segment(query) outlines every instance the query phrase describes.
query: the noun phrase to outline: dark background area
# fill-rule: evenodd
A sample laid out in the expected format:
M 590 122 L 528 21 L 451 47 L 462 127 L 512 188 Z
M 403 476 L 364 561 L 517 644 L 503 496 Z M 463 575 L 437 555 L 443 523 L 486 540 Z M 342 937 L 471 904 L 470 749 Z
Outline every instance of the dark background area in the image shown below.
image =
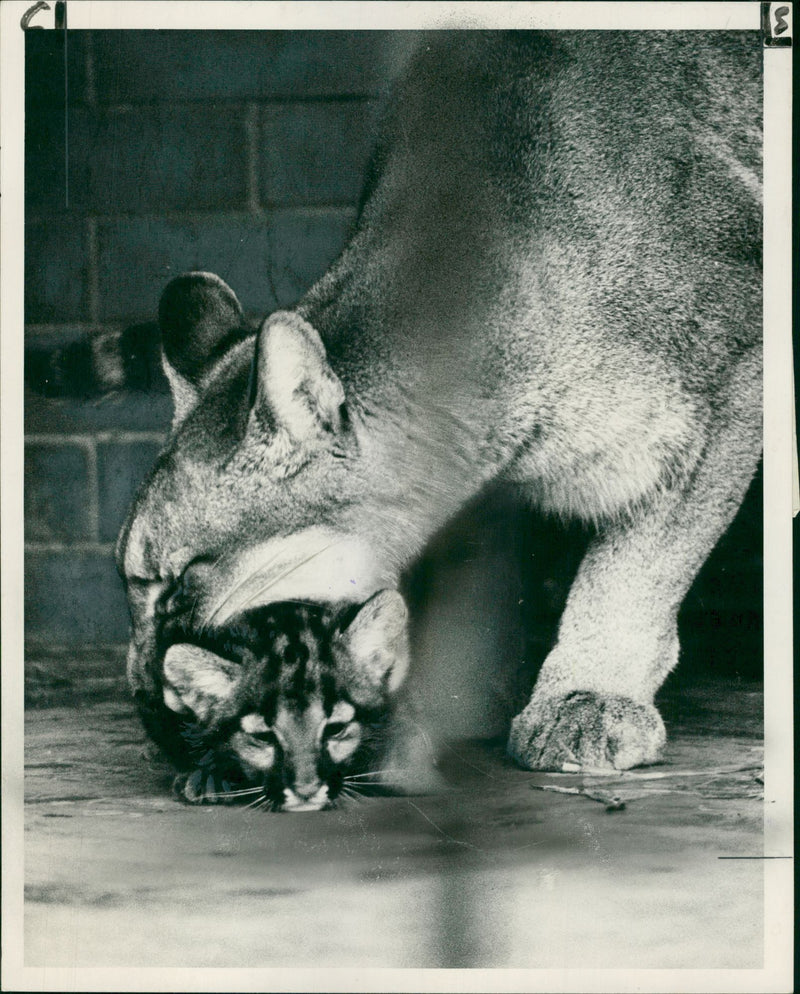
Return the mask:
M 161 290 L 170 278 L 188 269 L 210 269 L 230 283 L 253 320 L 297 300 L 335 257 L 350 231 L 382 93 L 413 39 L 408 32 L 68 32 L 29 31 L 26 36 L 26 155 L 25 318 L 26 324 L 25 615 L 30 700 L 43 701 L 77 677 L 87 683 L 121 679 L 128 620 L 123 592 L 113 564 L 113 544 L 129 503 L 165 436 L 172 408 L 157 362 L 152 322 Z M 540 662 L 553 637 L 559 613 L 587 536 L 582 529 L 534 519 L 499 492 L 466 511 L 413 573 L 409 586 L 418 618 L 442 618 L 439 628 L 419 621 L 417 637 L 428 655 L 490 655 L 529 687 L 529 661 Z M 680 616 L 684 655 L 673 681 L 703 673 L 750 679 L 762 676 L 761 484 L 758 478 L 734 525 L 697 580 Z

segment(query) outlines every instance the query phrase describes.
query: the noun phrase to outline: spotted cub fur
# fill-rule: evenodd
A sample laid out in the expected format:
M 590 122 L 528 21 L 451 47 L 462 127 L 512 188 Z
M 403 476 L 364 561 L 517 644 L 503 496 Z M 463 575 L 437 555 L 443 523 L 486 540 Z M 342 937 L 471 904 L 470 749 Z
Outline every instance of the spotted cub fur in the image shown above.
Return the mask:
M 360 607 L 338 611 L 311 604 L 280 603 L 250 611 L 221 628 L 201 635 L 187 627 L 185 618 L 176 618 L 164 627 L 172 643 L 165 653 L 162 705 L 142 711 L 147 728 L 182 772 L 175 783 L 179 794 L 192 804 L 248 800 L 252 805 L 289 811 L 318 810 L 332 805 L 343 796 L 372 791 L 386 784 L 384 764 L 391 747 L 393 727 L 398 719 L 394 693 L 403 680 L 408 658 L 403 600 L 397 592 L 382 591 Z M 394 769 L 389 779 L 394 787 L 404 771 Z

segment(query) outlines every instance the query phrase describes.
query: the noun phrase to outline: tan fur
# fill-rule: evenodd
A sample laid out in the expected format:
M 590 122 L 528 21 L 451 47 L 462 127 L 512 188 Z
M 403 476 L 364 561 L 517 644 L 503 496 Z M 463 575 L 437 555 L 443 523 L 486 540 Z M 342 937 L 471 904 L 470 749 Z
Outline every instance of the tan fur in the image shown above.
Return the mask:
M 524 766 L 557 765 L 560 757 L 625 766 L 656 759 L 664 739 L 652 696 L 678 657 L 676 614 L 691 581 L 735 512 L 755 469 L 760 449 L 760 49 L 755 35 L 637 33 L 469 34 L 431 38 L 396 91 L 356 233 L 343 255 L 293 311 L 270 316 L 258 336 L 240 340 L 204 370 L 193 406 L 176 390 L 177 423 L 159 466 L 138 500 L 119 547 L 134 620 L 128 670 L 134 687 L 148 695 L 158 691 L 157 602 L 179 576 L 205 624 L 278 597 L 363 601 L 373 591 L 392 586 L 439 528 L 490 481 L 504 477 L 520 484 L 526 500 L 547 511 L 596 523 L 599 531 L 574 582 L 559 632 L 528 707 L 513 723 L 510 751 Z

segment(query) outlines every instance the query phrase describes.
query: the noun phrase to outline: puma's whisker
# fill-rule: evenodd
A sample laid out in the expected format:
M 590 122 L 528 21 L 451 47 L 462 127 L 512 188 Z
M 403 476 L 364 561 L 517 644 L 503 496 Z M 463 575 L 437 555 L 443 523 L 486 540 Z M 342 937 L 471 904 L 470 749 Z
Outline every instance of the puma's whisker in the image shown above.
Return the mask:
M 368 778 L 379 776 L 384 776 L 388 774 L 406 774 L 410 772 L 408 769 L 402 768 L 395 768 L 393 769 L 379 770 L 355 774 L 345 777 L 345 782 L 351 782 L 365 780 Z
M 198 623 L 197 612 L 199 605 L 200 601 L 200 597 L 198 593 L 194 598 L 192 605 L 189 612 L 189 622 L 193 625 Z
M 229 590 L 215 603 L 210 612 L 207 613 L 204 627 L 208 629 L 212 627 L 215 621 L 222 611 L 232 600 L 237 593 L 261 572 L 269 567 L 279 557 L 279 552 L 275 552 L 265 563 L 260 563 L 256 569 L 252 570 L 243 577 L 234 587 Z
M 278 559 L 280 554 L 280 550 L 268 559 L 265 563 L 261 563 L 242 578 L 222 599 L 217 602 L 207 616 L 204 627 L 209 630 L 225 608 L 229 606 L 239 592 L 266 570 Z M 316 550 L 304 559 L 295 563 L 278 575 L 270 578 L 268 582 L 257 589 L 244 603 L 237 606 L 236 613 L 244 612 L 258 602 L 269 589 L 318 556 L 324 554 L 337 543 L 332 542 Z
M 329 550 L 336 543 L 330 543 L 320 549 L 316 550 L 304 559 L 293 564 L 287 569 L 276 576 L 271 578 L 268 582 L 253 593 L 247 601 L 242 605 L 240 605 L 239 610 L 244 611 L 256 605 L 258 601 L 268 590 L 284 580 L 293 573 L 316 558 Z M 262 571 L 258 570 L 253 576 Z

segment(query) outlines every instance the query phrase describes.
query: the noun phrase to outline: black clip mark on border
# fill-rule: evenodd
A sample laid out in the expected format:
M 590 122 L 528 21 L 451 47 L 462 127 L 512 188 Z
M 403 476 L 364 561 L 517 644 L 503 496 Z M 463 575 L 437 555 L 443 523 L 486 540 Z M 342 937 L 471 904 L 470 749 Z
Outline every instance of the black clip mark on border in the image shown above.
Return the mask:
M 31 23 L 32 19 L 39 13 L 45 11 L 49 11 L 52 7 L 44 0 L 37 0 L 23 15 L 20 21 L 20 26 L 23 31 L 34 29 L 41 29 L 45 27 L 44 25 Z M 66 30 L 67 26 L 67 5 L 66 0 L 59 0 L 55 3 L 54 22 L 54 28 L 57 30 Z
M 788 3 L 779 5 L 769 2 L 761 2 L 761 26 L 763 43 L 764 47 L 792 47 L 792 40 L 790 26 L 786 18 L 792 14 L 792 6 Z
M 20 26 L 23 31 L 34 29 L 43 29 L 43 25 L 33 25 L 30 23 L 33 17 L 41 11 L 50 10 L 50 5 L 43 0 L 36 0 L 38 1 L 24 13 L 20 21 Z

